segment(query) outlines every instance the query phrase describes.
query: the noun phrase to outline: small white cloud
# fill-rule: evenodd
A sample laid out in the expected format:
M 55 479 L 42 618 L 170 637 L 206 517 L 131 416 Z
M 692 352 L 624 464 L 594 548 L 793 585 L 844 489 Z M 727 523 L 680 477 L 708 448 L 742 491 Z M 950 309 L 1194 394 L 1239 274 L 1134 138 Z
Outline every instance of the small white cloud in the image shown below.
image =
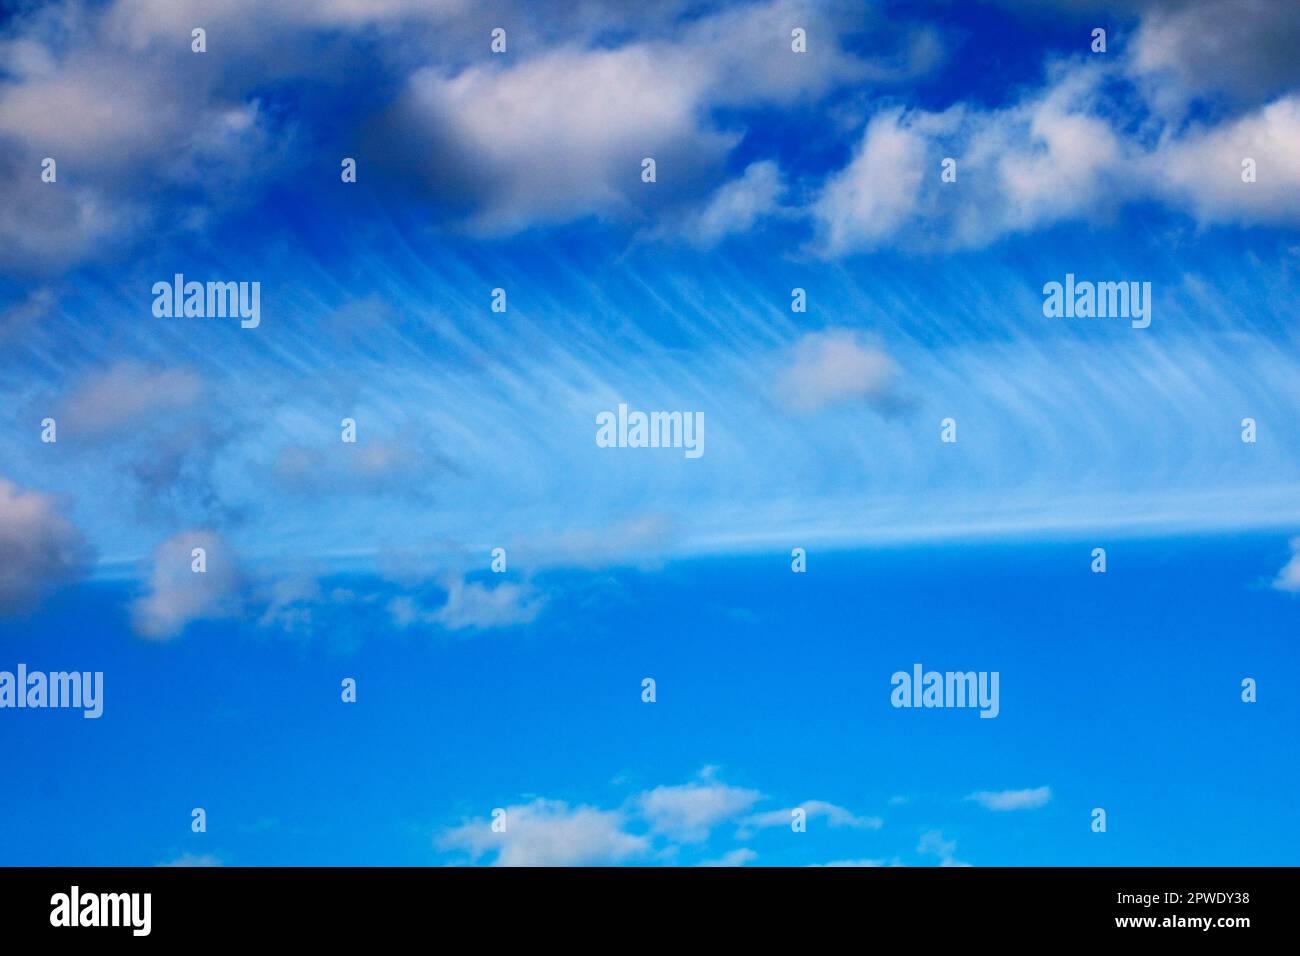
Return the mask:
M 996 791 L 982 791 L 970 794 L 966 799 L 976 802 L 987 809 L 995 811 L 1007 811 L 1039 808 L 1048 803 L 1051 797 L 1050 787 L 1044 786 L 1039 788 L 1018 790 Z
M 443 585 L 447 592 L 447 599 L 440 608 L 431 611 L 409 596 L 400 596 L 389 602 L 388 609 L 395 626 L 404 628 L 419 624 L 437 625 L 450 630 L 482 630 L 514 626 L 531 623 L 544 607 L 547 600 L 530 585 L 504 582 L 490 588 L 477 582 L 467 582 L 462 575 L 446 578 Z
M 465 851 L 475 862 L 491 852 L 495 854 L 492 863 L 497 866 L 576 866 L 613 864 L 646 852 L 649 846 L 647 838 L 626 832 L 623 813 L 586 806 L 571 808 L 564 802 L 539 798 L 527 804 L 506 807 L 505 832 L 493 832 L 490 820 L 468 822 L 445 832 L 436 840 L 440 848 Z
M 1275 589 L 1292 593 L 1300 593 L 1300 537 L 1291 538 L 1290 544 L 1292 555 L 1290 559 L 1278 573 L 1272 584 Z
M 868 868 L 898 866 L 903 866 L 901 862 L 895 859 L 891 861 L 876 859 L 844 859 L 821 864 L 810 864 L 814 867 L 839 868 Z
M 735 867 L 742 866 L 757 859 L 758 854 L 750 848 L 742 847 L 726 852 L 722 857 L 701 863 L 701 867 Z
M 57 501 L 52 495 L 23 489 L 13 482 L 0 477 L 0 612 L 24 608 L 38 601 L 52 590 L 78 577 L 88 562 L 88 549 L 82 534 L 57 512 Z
M 956 851 L 956 842 L 944 838 L 942 832 L 937 830 L 926 831 L 921 837 L 917 847 L 917 853 L 939 857 L 941 867 L 965 867 L 971 865 L 956 859 L 954 855 Z
M 177 636 L 191 623 L 198 620 L 226 617 L 236 612 L 233 600 L 239 588 L 240 576 L 229 550 L 222 539 L 212 531 L 198 529 L 181 533 L 165 541 L 156 549 L 149 592 L 132 603 L 133 625 L 138 635 L 155 640 L 164 640 Z M 201 547 L 205 552 L 206 572 L 194 572 L 192 551 Z
M 806 335 L 796 343 L 791 360 L 779 378 L 776 387 L 777 398 L 785 407 L 798 414 L 814 413 L 834 404 L 849 401 L 864 401 L 880 404 L 889 400 L 898 374 L 897 366 L 888 354 L 866 342 L 853 330 L 832 329 Z
M 744 815 L 762 797 L 758 791 L 730 786 L 713 780 L 711 774 L 706 774 L 701 782 L 675 786 L 660 786 L 641 794 L 636 801 L 638 811 L 649 823 L 653 831 L 685 843 L 696 843 L 705 840 L 714 827 L 723 822 Z
M 700 247 L 710 247 L 729 235 L 749 232 L 758 221 L 778 211 L 784 190 L 778 166 L 769 160 L 750 164 L 740 178 L 720 187 L 701 210 L 688 219 L 682 230 L 687 240 Z
M 216 867 L 224 865 L 220 858 L 212 854 L 204 854 L 200 855 L 187 852 L 168 862 L 156 864 L 161 867 Z
M 849 165 L 829 178 L 812 211 L 823 230 L 826 250 L 832 255 L 874 246 L 892 235 L 917 212 L 923 176 L 927 168 L 927 143 L 925 137 L 903 118 L 902 110 L 893 110 L 874 117 L 869 123 L 858 148 Z
M 858 816 L 844 808 L 828 802 L 819 800 L 810 800 L 800 804 L 808 820 L 823 818 L 830 827 L 848 827 L 864 829 L 880 829 L 883 825 L 883 821 L 880 817 Z M 753 815 L 743 822 L 747 828 L 790 827 L 793 808 L 769 811 Z

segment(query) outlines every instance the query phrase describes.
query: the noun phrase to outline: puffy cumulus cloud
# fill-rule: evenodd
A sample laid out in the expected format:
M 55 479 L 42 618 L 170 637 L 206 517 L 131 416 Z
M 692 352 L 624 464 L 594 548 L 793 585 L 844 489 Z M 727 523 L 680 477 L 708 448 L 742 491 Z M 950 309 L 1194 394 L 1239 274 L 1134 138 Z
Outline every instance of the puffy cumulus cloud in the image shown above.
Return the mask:
M 864 829 L 880 829 L 883 825 L 883 821 L 880 817 L 859 816 L 844 808 L 826 801 L 810 800 L 799 804 L 797 808 L 804 810 L 806 820 L 823 819 L 830 827 L 846 827 Z M 745 827 L 756 829 L 791 826 L 793 808 L 788 809 L 767 811 L 748 817 L 744 822 Z
M 811 414 L 835 404 L 851 401 L 863 401 L 881 406 L 891 401 L 898 376 L 897 365 L 886 352 L 872 345 L 854 330 L 832 329 L 806 335 L 795 343 L 788 362 L 776 381 L 776 398 L 782 406 L 797 414 Z
M 57 414 L 60 428 L 77 435 L 96 437 L 111 433 L 152 416 L 188 407 L 203 393 L 203 382 L 197 373 L 185 368 L 168 369 L 148 367 L 134 361 L 123 361 L 86 377 L 64 401 Z
M 10 480 L 0 477 L 0 613 L 22 610 L 32 606 L 58 587 L 75 579 L 83 573 L 89 558 L 88 548 L 80 532 L 58 512 L 58 502 L 54 496 L 21 488 Z
M 232 185 L 246 183 L 259 171 L 274 166 L 288 140 L 283 129 L 275 131 L 252 93 L 260 78 L 251 76 L 232 84 L 218 78 L 205 59 L 189 52 L 190 19 L 169 43 L 143 54 L 133 46 L 136 35 L 113 27 L 126 1 L 99 7 L 57 3 L 15 16 L 0 31 L 0 59 L 7 65 L 0 90 L 0 264 L 25 272 L 56 271 L 84 260 L 111 255 L 146 231 L 185 228 L 199 222 L 210 199 L 244 195 Z M 41 163 L 47 156 L 57 162 L 57 182 L 41 182 Z
M 1189 209 L 1200 224 L 1226 223 L 1300 225 L 1300 101 L 1300 95 L 1293 94 L 1276 100 L 1238 118 L 1208 127 L 1200 124 L 1176 138 L 1167 138 L 1149 159 L 1146 170 L 1150 179 L 1172 202 Z M 1243 159 L 1254 159 L 1257 181 L 1249 183 L 1242 181 Z
M 65 184 L 54 190 L 39 179 L 41 157 L 32 149 L 24 156 L 15 148 L 10 150 L 0 139 L 0 265 L 9 269 L 38 273 L 54 272 L 97 255 L 105 249 L 116 245 L 120 236 L 138 231 L 147 218 L 142 206 L 131 199 L 115 199 L 96 189 L 80 184 Z
M 1130 47 L 1131 72 L 1163 83 L 1158 95 L 1181 101 L 1190 96 L 1221 92 L 1237 99 L 1257 100 L 1273 96 L 1300 81 L 1300 4 L 1270 0 L 1203 0 L 1183 4 L 1148 3 Z
M 1050 787 L 1044 786 L 1030 789 L 999 791 L 982 791 L 970 794 L 966 799 L 978 803 L 986 809 L 1002 812 L 1027 809 L 1037 809 L 1047 804 L 1051 798 Z
M 424 177 L 425 186 L 445 204 L 462 203 L 471 228 L 484 233 L 509 233 L 534 224 L 560 223 L 588 215 L 635 219 L 666 196 L 681 200 L 699 194 L 720 169 L 722 159 L 739 136 L 716 131 L 701 123 L 698 112 L 710 68 L 701 62 L 671 62 L 673 56 L 642 43 L 611 50 L 564 49 L 551 51 L 510 67 L 475 66 L 449 78 L 433 67 L 415 73 L 385 135 L 393 140 L 411 134 L 405 153 L 411 173 Z M 673 182 L 669 190 L 641 182 L 642 159 L 655 159 L 658 179 Z
M 213 531 L 198 529 L 178 534 L 159 545 L 153 556 L 153 568 L 147 593 L 134 601 L 131 607 L 134 628 L 137 634 L 150 640 L 165 640 L 178 636 L 194 621 L 226 617 L 236 613 L 238 592 L 242 579 L 231 552 L 222 539 Z M 205 550 L 206 572 L 195 572 L 193 552 L 197 547 Z
M 706 7 L 677 2 L 634 11 L 594 4 L 556 4 L 540 16 L 529 3 L 506 2 L 492 18 L 464 0 L 290 0 L 272 5 L 248 0 L 116 0 L 94 7 L 61 2 L 16 16 L 0 32 L 5 69 L 0 94 L 0 262 L 19 269 L 48 272 L 117 253 L 147 231 L 204 229 L 216 196 L 250 201 L 264 177 L 288 168 L 298 144 L 316 140 L 358 143 L 387 174 L 370 181 L 431 201 L 436 214 L 480 233 L 501 234 L 593 216 L 653 226 L 706 246 L 771 212 L 781 185 L 770 162 L 753 165 L 731 185 L 724 160 L 743 134 L 721 111 L 813 102 L 849 84 L 890 85 L 932 69 L 942 55 L 934 30 L 893 24 L 879 56 L 850 53 L 840 38 L 874 25 L 870 7 L 784 0 Z M 510 24 L 511 57 L 485 57 L 488 29 Z M 362 69 L 382 95 L 358 105 L 352 77 Z M 60 163 L 57 189 L 39 181 L 39 162 L 48 155 Z M 640 182 L 641 160 L 649 155 L 657 161 L 660 189 Z M 191 53 L 189 32 L 198 24 L 207 31 L 208 54 Z M 791 29 L 807 31 L 808 54 L 791 53 Z M 294 109 L 283 109 L 291 85 Z
M 468 822 L 447 831 L 438 838 L 437 844 L 441 849 L 463 851 L 475 862 L 492 853 L 492 864 L 498 866 L 575 866 L 613 864 L 645 853 L 649 847 L 648 839 L 625 831 L 626 819 L 622 813 L 586 806 L 570 807 L 566 802 L 539 798 L 530 803 L 505 807 L 505 828 L 503 832 L 494 832 L 490 821 Z
M 892 246 L 932 252 L 979 248 L 1010 235 L 1027 233 L 1065 222 L 1108 223 L 1125 204 L 1154 199 L 1206 226 L 1218 223 L 1292 224 L 1300 220 L 1300 166 L 1292 160 L 1300 146 L 1300 96 L 1289 95 L 1211 124 L 1171 123 L 1148 116 L 1141 101 L 1127 101 L 1111 88 L 1124 83 L 1117 69 L 1103 63 L 1072 61 L 1050 66 L 1046 85 L 1008 106 L 990 110 L 959 104 L 941 112 L 892 108 L 870 118 L 849 164 L 829 176 L 808 209 L 817 230 L 816 249 L 831 257 Z M 1243 184 L 1240 165 L 1246 156 L 1257 160 L 1258 182 Z M 941 161 L 956 160 L 956 182 L 941 181 Z
M 649 856 L 660 861 L 677 861 L 685 851 L 697 852 L 702 866 L 742 866 L 759 858 L 754 850 L 743 845 L 720 853 L 706 843 L 721 825 L 739 821 L 742 828 L 734 836 L 745 841 L 755 829 L 790 823 L 788 809 L 750 815 L 751 809 L 764 797 L 758 791 L 728 785 L 717 779 L 716 767 L 707 766 L 692 780 L 682 785 L 653 787 L 630 797 L 614 810 L 588 806 L 571 807 L 567 802 L 538 798 L 529 803 L 507 807 L 504 832 L 492 832 L 491 820 L 465 822 L 440 832 L 434 843 L 444 850 L 465 852 L 473 862 L 491 854 L 496 865 L 588 865 L 618 862 L 627 858 Z M 834 826 L 875 829 L 880 825 L 874 818 L 860 817 L 825 801 L 809 801 L 802 805 L 810 815 L 825 819 Z
M 745 814 L 762 796 L 759 791 L 727 785 L 713 779 L 708 773 L 701 781 L 675 786 L 660 786 L 641 794 L 636 801 L 638 812 L 649 824 L 653 832 L 687 843 L 703 842 L 717 825 Z
M 711 63 L 708 94 L 712 105 L 749 106 L 760 104 L 788 105 L 817 99 L 838 86 L 851 83 L 890 86 L 928 72 L 939 64 L 944 54 L 937 34 L 932 28 L 904 23 L 886 24 L 878 19 L 871 4 L 828 4 L 814 0 L 771 0 L 757 3 L 741 3 L 703 17 L 687 18 L 670 40 L 679 55 Z M 861 57 L 846 49 L 839 38 L 855 31 L 875 30 L 882 33 L 887 29 L 897 37 L 892 47 L 874 58 Z M 804 29 L 807 54 L 791 55 L 792 29 Z
M 871 118 L 848 166 L 830 176 L 810 210 L 819 231 L 819 245 L 824 254 L 837 255 L 895 244 L 934 249 L 977 248 L 1011 233 L 1028 231 L 1069 219 L 1099 219 L 1109 214 L 1129 194 L 1129 146 L 1099 112 L 1098 92 L 1106 71 L 1091 66 L 1065 65 L 1054 68 L 1047 87 L 1006 108 L 988 111 L 959 105 L 942 112 L 887 110 Z M 941 182 L 941 160 L 956 159 L 957 182 Z
M 57 66 L 16 76 L 0 87 L 0 134 L 37 146 L 60 162 L 64 176 L 73 181 L 83 178 L 87 170 L 128 170 L 152 154 L 174 148 L 185 131 L 199 128 L 190 112 L 194 104 L 180 93 L 157 88 L 158 76 L 145 71 L 122 71 L 122 62 L 103 52 L 58 61 Z
M 129 40 L 138 48 L 158 41 L 181 37 L 188 47 L 189 31 L 200 25 L 212 35 L 212 42 L 218 49 L 233 42 L 241 45 L 250 40 L 266 42 L 268 30 L 357 28 L 417 19 L 442 20 L 465 11 L 471 6 L 469 0 L 279 0 L 271 4 L 255 0 L 118 0 L 112 11 L 110 22 L 113 35 Z
M 435 217 L 492 236 L 598 216 L 706 247 L 780 212 L 784 185 L 772 159 L 757 158 L 735 179 L 728 162 L 750 119 L 766 108 L 787 110 L 852 92 L 856 102 L 933 70 L 944 58 L 936 29 L 906 21 L 884 22 L 878 6 L 791 0 L 698 5 L 680 2 L 637 6 L 506 2 L 489 13 L 464 0 L 113 0 L 104 4 L 56 3 L 26 10 L 0 30 L 0 265 L 44 272 L 114 253 L 148 231 L 205 229 L 214 197 L 253 199 L 263 178 L 284 174 L 302 143 L 347 143 L 370 162 L 366 183 L 428 201 Z M 1264 0 L 1139 5 L 1131 56 L 1092 59 L 1048 70 L 1046 86 L 1001 109 L 957 105 L 943 111 L 876 108 L 846 166 L 829 176 L 806 209 L 817 230 L 816 249 L 833 257 L 895 243 L 943 249 L 970 248 L 1067 220 L 1100 221 L 1129 199 L 1158 197 L 1207 221 L 1294 222 L 1293 103 L 1300 7 Z M 1225 158 L 1246 148 L 1261 153 L 1271 171 L 1234 206 Z M 1182 122 L 1191 96 L 1225 90 L 1230 107 L 1257 110 L 1245 116 L 1211 110 L 1215 125 L 1188 131 Z M 511 30 L 510 56 L 486 55 L 488 30 L 505 22 Z M 49 155 L 61 164 L 57 189 L 39 182 L 39 162 Z M 940 184 L 937 162 L 946 155 L 959 160 L 959 183 Z M 202 22 L 211 53 L 191 54 L 188 31 Z M 790 31 L 807 30 L 808 53 L 791 53 Z M 658 184 L 641 183 L 641 159 L 658 163 Z M 1135 83 L 1138 95 L 1102 96 L 1113 83 Z M 844 38 L 865 36 L 878 51 L 863 56 Z
M 1273 589 L 1294 593 L 1300 593 L 1300 537 L 1291 538 L 1290 545 L 1292 554 L 1290 559 L 1277 574 L 1272 583 Z
M 892 82 L 928 68 L 937 56 L 932 35 L 905 31 L 901 50 L 876 62 L 851 55 L 838 42 L 845 25 L 811 4 L 776 0 L 684 19 L 617 46 L 572 41 L 518 61 L 480 63 L 456 72 L 429 66 L 412 74 L 398 103 L 370 133 L 389 156 L 390 169 L 400 178 L 417 181 L 474 232 L 500 234 L 592 216 L 638 222 L 664 217 L 704 243 L 729 232 L 728 217 L 755 219 L 771 207 L 779 186 L 771 165 L 751 166 L 735 189 L 716 189 L 725 178 L 724 160 L 741 135 L 712 116 L 718 108 L 749 108 L 813 100 L 847 82 Z M 815 53 L 796 55 L 790 49 L 792 27 L 804 26 Z M 656 161 L 657 184 L 642 183 L 641 162 L 648 157 Z M 718 204 L 700 217 L 692 214 L 697 205 Z
M 920 201 L 922 178 L 933 163 L 927 162 L 927 139 L 917 127 L 918 114 L 905 119 L 901 110 L 892 110 L 876 116 L 868 124 L 851 162 L 842 170 L 830 177 L 812 208 L 812 213 L 823 231 L 825 248 L 832 254 L 873 246 L 889 238 L 916 214 Z

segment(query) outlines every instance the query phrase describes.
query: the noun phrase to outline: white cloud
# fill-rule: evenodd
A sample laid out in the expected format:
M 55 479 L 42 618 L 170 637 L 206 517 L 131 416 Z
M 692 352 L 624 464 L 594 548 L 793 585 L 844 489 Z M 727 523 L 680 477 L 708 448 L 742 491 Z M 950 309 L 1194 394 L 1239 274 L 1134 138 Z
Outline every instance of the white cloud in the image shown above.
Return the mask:
M 182 230 L 203 217 L 210 198 L 219 197 L 228 208 L 250 193 L 249 183 L 277 162 L 290 138 L 282 128 L 273 136 L 268 119 L 246 92 L 256 87 L 256 80 L 222 86 L 189 51 L 189 31 L 197 20 L 191 14 L 177 31 L 145 53 L 142 41 L 153 34 L 116 30 L 117 19 L 133 4 L 121 1 L 95 9 L 56 3 L 11 21 L 3 49 L 17 51 L 0 82 L 0 262 L 27 271 L 48 271 L 116 253 L 147 230 Z M 57 162 L 57 184 L 42 183 L 39 164 L 47 156 Z
M 1141 107 L 1111 96 L 1107 86 L 1123 79 L 1117 67 L 1089 61 L 1068 61 L 1048 66 L 1046 84 L 1008 106 L 991 110 L 961 104 L 944 111 L 885 109 L 870 119 L 849 165 L 829 176 L 809 209 L 818 230 L 818 248 L 827 257 L 896 245 L 925 250 L 978 249 L 1011 234 L 1030 232 L 1064 222 L 1106 223 L 1123 204 L 1154 199 L 1200 223 L 1300 223 L 1300 167 L 1293 159 L 1300 147 L 1300 96 L 1289 94 L 1213 124 L 1184 124 L 1175 117 L 1144 119 Z M 1136 101 L 1158 107 L 1162 86 L 1143 85 Z M 1257 160 L 1258 182 L 1241 183 L 1241 162 L 1246 156 Z M 941 159 L 956 159 L 956 182 L 941 181 Z
M 720 187 L 703 208 L 688 218 L 681 231 L 690 242 L 701 247 L 713 246 L 728 235 L 745 233 L 751 230 L 759 220 L 778 211 L 784 190 L 778 166 L 772 161 L 759 161 L 748 166 L 741 177 Z
M 942 832 L 937 830 L 930 830 L 921 835 L 916 851 L 921 854 L 939 857 L 941 867 L 965 867 L 971 865 L 960 861 L 955 858 L 957 842 L 943 838 Z
M 748 841 L 746 830 L 790 824 L 789 809 L 752 814 L 753 806 L 764 797 L 756 790 L 732 786 L 717 780 L 717 768 L 706 765 L 692 782 L 675 786 L 658 786 L 632 795 L 614 810 L 588 805 L 573 807 L 567 802 L 529 795 L 532 802 L 506 807 L 504 832 L 493 832 L 491 819 L 469 821 L 445 830 L 434 839 L 440 849 L 465 852 L 473 863 L 486 857 L 497 865 L 593 865 L 619 862 L 640 857 L 663 864 L 678 863 L 687 852 L 699 851 L 701 867 L 743 866 L 759 859 L 757 851 L 742 845 L 723 850 L 707 842 L 727 823 L 738 823 L 737 842 Z M 881 826 L 877 818 L 861 817 L 827 801 L 808 801 L 802 804 L 809 816 L 826 820 L 831 826 L 870 829 Z M 930 835 L 922 839 L 928 850 L 950 857 L 955 846 L 928 843 L 935 838 Z M 891 862 L 847 860 L 829 865 L 901 865 L 897 859 Z
M 811 211 L 825 233 L 825 247 L 832 255 L 873 246 L 890 237 L 915 215 L 919 204 L 920 186 L 928 167 L 926 138 L 905 119 L 901 110 L 892 110 L 875 116 L 869 123 L 852 160 L 847 167 L 829 177 Z
M 1047 804 L 1051 797 L 1050 787 L 1044 786 L 1038 788 L 1018 790 L 996 791 L 982 791 L 970 794 L 966 799 L 976 802 L 987 809 L 995 811 L 1008 811 L 1039 808 Z
M 1290 544 L 1292 555 L 1290 559 L 1278 573 L 1272 584 L 1274 589 L 1295 593 L 1300 593 L 1300 537 L 1291 538 Z
M 170 861 L 156 864 L 161 867 L 181 867 L 185 868 L 196 867 L 217 867 L 223 865 L 222 860 L 214 854 L 195 854 L 186 852 Z
M 829 177 L 810 209 L 819 230 L 821 252 L 833 256 L 895 244 L 928 249 L 975 248 L 1011 233 L 1028 231 L 1069 219 L 1100 219 L 1128 195 L 1132 176 L 1128 145 L 1099 113 L 1098 90 L 1108 74 L 1090 65 L 1066 64 L 1050 69 L 1047 86 L 1010 106 L 990 111 L 959 105 L 942 112 L 885 110 L 871 119 L 849 165 Z M 941 159 L 956 159 L 957 182 L 941 181 Z
M 806 335 L 795 344 L 790 362 L 779 377 L 776 388 L 778 400 L 793 412 L 803 414 L 814 413 L 832 404 L 857 400 L 878 403 L 888 400 L 897 376 L 897 366 L 887 353 L 867 343 L 855 330 L 832 329 Z
M 828 802 L 819 800 L 809 800 L 798 805 L 805 811 L 806 820 L 824 819 L 830 827 L 848 827 L 864 829 L 880 829 L 883 825 L 883 821 L 880 817 L 858 816 L 844 808 Z M 769 811 L 753 815 L 744 821 L 745 826 L 755 828 L 790 827 L 792 818 L 791 814 L 794 808 Z
M 1199 126 L 1175 139 L 1166 139 L 1149 159 L 1149 178 L 1174 202 L 1188 208 L 1200 224 L 1237 223 L 1300 224 L 1300 139 L 1300 95 L 1290 95 L 1265 105 L 1241 117 L 1210 128 Z M 1242 182 L 1242 162 L 1246 157 L 1256 160 L 1256 182 Z
M 58 503 L 54 496 L 21 488 L 12 481 L 0 477 L 0 612 L 23 609 L 37 602 L 54 589 L 78 577 L 88 562 L 87 546 L 80 532 L 57 511 Z
M 759 855 L 750 848 L 742 847 L 727 852 L 720 857 L 700 864 L 703 867 L 734 867 L 743 866 L 757 859 Z
M 812 101 L 847 82 L 889 82 L 922 73 L 937 60 L 936 42 L 929 32 L 900 31 L 898 55 L 875 62 L 846 53 L 837 38 L 860 17 L 828 16 L 818 3 L 773 0 L 660 25 L 638 39 L 613 47 L 591 35 L 510 63 L 477 63 L 457 72 L 430 66 L 412 73 L 400 102 L 380 130 L 393 144 L 393 169 L 423 179 L 425 186 L 451 205 L 459 205 L 471 230 L 489 234 L 511 233 L 532 225 L 561 223 L 588 216 L 637 222 L 660 217 L 681 224 L 697 204 L 710 204 L 686 229 L 696 242 L 707 244 L 770 210 L 777 195 L 774 166 L 751 164 L 744 178 L 709 195 L 724 177 L 723 160 L 741 138 L 733 126 L 717 123 L 709 114 L 718 107 L 744 107 Z M 790 51 L 790 31 L 795 24 L 807 29 L 811 53 L 800 55 Z M 641 161 L 648 156 L 657 162 L 657 184 L 641 182 Z
M 445 603 L 436 610 L 425 609 L 413 598 L 406 596 L 395 598 L 389 604 L 390 617 L 398 627 L 407 627 L 417 624 L 435 624 L 450 630 L 474 629 L 479 630 L 514 626 L 531 623 L 545 606 L 546 598 L 530 585 L 504 582 L 490 588 L 477 582 L 467 582 L 463 576 L 455 576 L 443 581 L 448 595 Z
M 838 868 L 872 868 L 894 866 L 902 866 L 900 862 L 896 860 L 891 861 L 876 859 L 862 859 L 848 859 L 833 861 L 823 864 L 810 864 L 815 867 Z
M 188 45 L 189 30 L 201 23 L 213 36 L 213 43 L 228 37 L 241 43 L 247 41 L 252 27 L 266 32 L 308 27 L 332 28 L 355 28 L 407 18 L 431 17 L 439 19 L 465 10 L 470 0 L 278 0 L 273 5 L 256 0 L 119 0 L 111 13 L 110 30 L 116 37 L 133 41 L 138 49 L 148 41 L 164 37 L 184 36 Z
M 564 802 L 539 798 L 527 804 L 506 807 L 506 832 L 492 832 L 491 821 L 467 822 L 444 833 L 437 841 L 440 848 L 466 851 L 474 861 L 494 852 L 493 864 L 499 866 L 577 866 L 613 864 L 645 853 L 650 845 L 646 838 L 625 832 L 625 817 L 619 811 L 606 811 L 588 806 L 570 807 Z
M 635 218 L 641 209 L 701 188 L 737 139 L 700 123 L 697 112 L 706 86 L 708 67 L 649 44 L 636 44 L 614 49 L 587 50 L 574 47 L 549 51 L 504 69 L 493 65 L 474 66 L 451 78 L 432 67 L 412 75 L 398 110 L 399 128 L 425 134 L 418 147 L 431 189 L 474 202 L 468 222 L 476 231 L 492 234 L 509 233 L 533 224 L 559 223 L 589 215 Z M 658 184 L 641 182 L 641 162 L 647 156 L 656 159 Z
M 641 794 L 636 802 L 639 813 L 648 821 L 653 831 L 679 841 L 689 843 L 702 842 L 718 824 L 739 817 L 748 811 L 762 796 L 758 791 L 731 786 L 714 781 L 710 773 L 700 782 L 674 786 L 660 786 Z
M 933 31 L 895 25 L 897 42 L 895 50 L 876 60 L 853 56 L 840 43 L 840 35 L 865 27 L 863 17 L 872 17 L 869 7 L 832 9 L 816 0 L 773 0 L 765 3 L 743 3 L 694 20 L 673 39 L 674 49 L 684 58 L 704 61 L 709 65 L 708 88 L 710 105 L 790 104 L 816 99 L 842 83 L 890 84 L 922 74 L 937 64 L 942 54 Z M 808 53 L 791 54 L 791 29 L 796 26 L 806 30 Z
M 238 591 L 240 576 L 229 550 L 219 536 L 212 531 L 197 529 L 180 533 L 159 545 L 154 554 L 154 564 L 148 593 L 132 603 L 133 623 L 136 633 L 148 639 L 163 640 L 177 636 L 190 624 L 198 620 L 225 617 L 235 613 L 234 599 Z M 206 553 L 206 572 L 192 571 L 193 562 L 192 551 L 202 547 Z

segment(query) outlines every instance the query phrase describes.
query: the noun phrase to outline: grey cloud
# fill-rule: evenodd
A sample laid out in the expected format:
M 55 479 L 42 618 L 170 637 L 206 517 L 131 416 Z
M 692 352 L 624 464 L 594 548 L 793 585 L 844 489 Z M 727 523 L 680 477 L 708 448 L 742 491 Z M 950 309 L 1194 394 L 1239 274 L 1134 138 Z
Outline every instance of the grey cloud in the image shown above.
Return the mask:
M 89 549 L 82 535 L 59 511 L 57 499 L 51 495 L 22 488 L 10 480 L 0 477 L 0 613 L 25 610 L 33 606 L 55 589 L 79 578 L 89 564 Z
M 200 620 L 228 617 L 238 612 L 236 601 L 242 577 L 230 550 L 220 536 L 209 530 L 195 529 L 179 533 L 158 546 L 153 557 L 153 567 L 147 593 L 134 601 L 131 608 L 134 629 L 140 636 L 153 640 L 166 640 L 178 636 L 191 624 Z M 201 547 L 206 553 L 206 572 L 193 571 L 193 551 Z

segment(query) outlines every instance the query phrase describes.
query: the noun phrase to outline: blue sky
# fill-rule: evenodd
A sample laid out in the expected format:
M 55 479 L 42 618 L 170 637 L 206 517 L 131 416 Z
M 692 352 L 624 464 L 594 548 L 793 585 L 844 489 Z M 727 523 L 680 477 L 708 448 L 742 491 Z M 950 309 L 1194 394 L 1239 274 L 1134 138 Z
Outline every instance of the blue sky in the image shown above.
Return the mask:
M 1294 633 L 1300 577 L 1300 366 L 1294 321 L 1300 259 L 1300 16 L 1286 4 L 876 3 L 497 4 L 111 1 L 17 5 L 0 28 L 0 667 L 104 671 L 105 713 L 0 710 L 0 740 L 20 771 L 1 796 L 0 863 L 445 864 L 1294 864 Z M 919 661 L 932 669 L 1000 672 L 1001 713 L 891 708 L 890 675 Z M 619 405 L 704 413 L 706 453 L 596 446 L 594 417 Z M 261 322 L 154 316 L 152 286 L 174 276 L 261 283 Z M 1043 316 L 1044 283 L 1079 280 L 1151 282 L 1151 322 Z M 191 808 L 208 810 L 207 833 L 190 832 Z M 208 572 L 190 573 L 191 548 L 207 550 Z M 342 678 L 357 679 L 358 702 L 340 701 Z M 505 835 L 488 828 L 494 807 L 508 810 Z M 790 572 L 794 547 L 808 550 L 807 573 Z M 808 810 L 806 834 L 788 826 L 794 806 Z M 489 51 L 492 28 L 507 30 L 506 53 Z M 340 181 L 341 158 L 357 160 L 357 182 Z M 1107 549 L 1106 574 L 1089 570 L 1093 548 Z M 1094 807 L 1108 810 L 1107 833 L 1089 829 Z M 356 420 L 357 443 L 340 442 L 341 419 Z M 1094 27 L 1107 29 L 1107 52 L 1090 52 Z

